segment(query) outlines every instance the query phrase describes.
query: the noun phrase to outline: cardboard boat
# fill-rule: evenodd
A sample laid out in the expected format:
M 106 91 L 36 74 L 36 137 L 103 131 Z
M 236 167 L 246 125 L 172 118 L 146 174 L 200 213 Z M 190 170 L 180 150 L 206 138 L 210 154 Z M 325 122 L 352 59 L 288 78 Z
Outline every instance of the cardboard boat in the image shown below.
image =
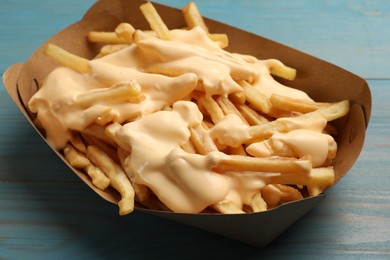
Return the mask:
M 371 111 L 371 96 L 367 81 L 343 69 L 329 63 L 284 45 L 251 33 L 205 18 L 206 23 L 211 32 L 226 33 L 229 38 L 229 44 L 228 51 L 252 55 L 260 59 L 274 58 L 280 60 L 285 64 L 298 70 L 298 74 L 296 80 L 285 82 L 280 78 L 281 83 L 304 91 L 316 101 L 333 102 L 347 99 L 351 101 L 351 107 L 349 115 L 341 120 L 337 120 L 334 125 L 338 131 L 336 139 L 338 146 L 338 152 L 334 162 L 334 166 L 336 177 L 336 183 L 346 174 L 356 161 L 362 149 Z M 86 37 L 87 33 L 92 30 L 101 31 L 112 31 L 120 22 L 125 21 L 140 29 L 150 28 L 138 7 L 145 1 L 137 0 L 100 0 L 89 9 L 81 20 L 64 29 L 53 36 L 33 53 L 27 62 L 22 62 L 10 66 L 3 76 L 3 82 L 9 94 L 26 118 L 44 140 L 44 135 L 33 125 L 33 115 L 29 113 L 26 103 L 37 90 L 38 85 L 53 68 L 59 65 L 44 55 L 42 50 L 47 42 L 54 43 L 71 52 L 89 59 L 93 58 L 101 46 L 87 42 Z M 323 194 L 298 201 L 284 204 L 267 212 L 225 215 L 219 214 L 187 214 L 150 210 L 138 207 L 134 210 L 140 211 L 169 219 L 215 233 L 259 247 L 265 246 L 321 201 L 326 196 L 326 190 Z M 169 28 L 180 28 L 186 26 L 181 10 L 155 3 L 154 5 Z M 87 175 L 71 167 L 61 154 L 52 147 L 53 151 L 91 188 L 104 199 L 116 204 L 119 200 L 119 194 L 113 189 L 102 191 L 94 186 Z

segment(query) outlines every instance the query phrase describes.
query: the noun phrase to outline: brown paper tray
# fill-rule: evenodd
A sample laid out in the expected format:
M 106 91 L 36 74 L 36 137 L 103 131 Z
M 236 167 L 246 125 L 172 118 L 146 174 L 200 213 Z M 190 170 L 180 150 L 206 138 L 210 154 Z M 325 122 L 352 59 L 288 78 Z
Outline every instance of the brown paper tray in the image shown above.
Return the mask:
M 339 133 L 336 139 L 338 143 L 338 151 L 334 167 L 337 181 L 344 176 L 356 161 L 362 148 L 371 112 L 371 96 L 369 88 L 365 80 L 345 70 L 307 54 L 270 40 L 206 18 L 206 22 L 211 32 L 226 33 L 229 37 L 229 51 L 253 55 L 260 59 L 276 58 L 280 60 L 287 65 L 296 68 L 298 72 L 297 78 L 293 81 L 284 82 L 280 80 L 284 84 L 304 91 L 317 101 L 339 101 L 347 99 L 351 100 L 351 110 L 348 117 L 337 121 L 335 125 Z M 230 215 L 212 214 L 183 214 L 135 208 L 136 210 L 166 218 L 238 240 L 252 245 L 262 247 L 270 242 L 323 199 L 325 194 L 295 202 L 288 203 L 266 212 Z M 113 30 L 119 22 L 126 21 L 141 29 L 148 29 L 148 24 L 139 10 L 139 6 L 145 1 L 137 0 L 130 1 L 122 0 L 101 0 L 89 9 L 81 20 L 59 32 L 47 41 L 58 45 L 71 52 L 87 58 L 93 58 L 100 46 L 86 42 L 87 32 L 92 30 L 105 31 Z M 37 82 L 41 82 L 46 75 L 58 64 L 43 55 L 43 45 L 35 51 L 26 63 L 18 63 L 11 66 L 3 75 L 3 82 L 10 96 L 31 124 L 44 139 L 43 134 L 33 125 L 32 118 L 25 106 L 37 89 Z M 181 11 L 176 9 L 158 4 L 154 5 L 170 29 L 184 27 L 185 23 Z M 91 188 L 103 198 L 116 204 L 120 198 L 114 190 L 102 191 L 96 188 L 85 174 L 71 167 L 59 152 L 51 149 Z

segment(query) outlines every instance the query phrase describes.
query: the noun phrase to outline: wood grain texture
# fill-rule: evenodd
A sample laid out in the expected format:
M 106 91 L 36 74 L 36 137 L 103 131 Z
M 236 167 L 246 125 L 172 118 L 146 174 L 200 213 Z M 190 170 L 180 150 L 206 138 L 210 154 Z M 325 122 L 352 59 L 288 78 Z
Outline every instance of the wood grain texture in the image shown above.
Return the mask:
M 228 0 L 214 1 L 198 0 L 197 4 L 204 15 L 275 40 L 336 64 L 366 78 L 371 88 L 373 99 L 373 110 L 364 148 L 358 161 L 347 175 L 331 190 L 321 204 L 311 211 L 264 249 L 253 248 L 234 241 L 166 220 L 139 213 L 123 217 L 118 216 L 116 207 L 102 200 L 83 183 L 56 157 L 25 120 L 1 86 L 0 91 L 0 259 L 63 259 L 71 257 L 75 259 L 86 259 L 129 258 L 133 259 L 167 258 L 231 258 L 256 259 L 263 257 L 274 257 L 336 259 L 390 259 L 390 253 L 390 90 L 390 29 L 390 2 L 383 0 L 330 1 L 288 0 L 272 1 Z M 43 0 L 25 0 L 9 1 L 0 1 L 0 69 L 1 75 L 10 64 L 25 60 L 47 38 L 60 29 L 79 19 L 94 1 L 64 0 L 53 1 Z M 188 1 L 180 0 L 165 0 L 159 2 L 181 8 Z

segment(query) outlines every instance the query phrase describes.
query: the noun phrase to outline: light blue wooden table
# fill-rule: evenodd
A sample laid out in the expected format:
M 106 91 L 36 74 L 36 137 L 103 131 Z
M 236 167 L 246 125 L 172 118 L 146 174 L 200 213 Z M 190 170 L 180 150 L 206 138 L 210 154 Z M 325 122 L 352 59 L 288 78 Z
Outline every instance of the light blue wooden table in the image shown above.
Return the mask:
M 123 217 L 118 216 L 116 207 L 100 198 L 83 183 L 56 157 L 25 120 L 4 89 L 0 87 L 0 259 L 68 259 L 165 258 L 226 258 L 235 257 L 245 259 L 268 257 L 350 259 L 390 259 L 390 42 L 390 1 L 382 0 L 331 1 L 287 0 L 270 1 L 232 0 L 211 1 L 199 0 L 197 4 L 205 16 L 221 21 L 283 43 L 338 65 L 359 75 L 368 80 L 373 95 L 373 110 L 364 148 L 358 161 L 346 177 L 330 190 L 323 202 L 264 249 L 254 248 L 192 228 L 140 213 L 136 213 Z M 1 74 L 13 63 L 26 60 L 39 45 L 57 31 L 78 20 L 94 1 L 90 0 L 0 0 L 0 70 Z M 186 0 L 162 0 L 158 2 L 181 8 L 186 4 Z

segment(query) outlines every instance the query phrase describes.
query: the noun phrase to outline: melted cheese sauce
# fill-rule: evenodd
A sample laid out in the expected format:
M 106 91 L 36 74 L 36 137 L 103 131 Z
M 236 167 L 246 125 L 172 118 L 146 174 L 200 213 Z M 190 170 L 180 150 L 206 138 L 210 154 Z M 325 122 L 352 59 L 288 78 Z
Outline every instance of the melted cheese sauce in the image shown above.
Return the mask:
M 56 69 L 49 74 L 42 87 L 31 99 L 29 103 L 30 110 L 36 113 L 40 122 L 46 131 L 47 140 L 57 149 L 62 149 L 69 140 L 71 130 L 81 131 L 90 125 L 105 111 L 109 112 L 114 121 L 123 124 L 116 134 L 121 143 L 125 143 L 131 147 L 131 153 L 125 161 L 126 172 L 131 172 L 130 178 L 132 182 L 148 186 L 168 208 L 177 212 L 196 213 L 217 202 L 230 199 L 239 207 L 250 202 L 251 198 L 267 184 L 263 174 L 229 172 L 221 174 L 209 170 L 227 155 L 217 150 L 205 156 L 186 152 L 180 147 L 190 139 L 189 128 L 198 126 L 202 121 L 202 115 L 196 105 L 190 101 L 185 101 L 189 94 L 195 90 L 203 91 L 208 95 L 226 95 L 242 90 L 237 82 L 247 80 L 268 97 L 275 93 L 311 100 L 305 93 L 279 84 L 270 74 L 270 67 L 279 61 L 272 60 L 261 61 L 251 56 L 226 52 L 210 39 L 202 29 L 196 27 L 191 30 L 172 30 L 173 41 L 163 41 L 152 35 L 137 32 L 138 41 L 123 50 L 89 62 L 91 73 L 84 75 L 62 67 Z M 315 164 L 321 165 L 330 137 L 321 133 L 325 125 L 323 121 L 310 127 L 290 119 L 280 119 L 291 125 L 292 132 L 276 134 L 270 139 L 274 147 L 281 144 L 290 146 L 299 156 L 310 154 Z M 135 81 L 141 86 L 145 99 L 138 103 L 133 103 L 102 100 L 86 108 L 78 105 L 74 102 L 78 95 L 108 88 L 121 81 Z M 250 138 L 248 127 L 236 115 L 228 115 L 207 132 L 221 144 L 237 147 Z M 267 143 L 259 143 L 247 148 L 256 156 L 267 156 Z

